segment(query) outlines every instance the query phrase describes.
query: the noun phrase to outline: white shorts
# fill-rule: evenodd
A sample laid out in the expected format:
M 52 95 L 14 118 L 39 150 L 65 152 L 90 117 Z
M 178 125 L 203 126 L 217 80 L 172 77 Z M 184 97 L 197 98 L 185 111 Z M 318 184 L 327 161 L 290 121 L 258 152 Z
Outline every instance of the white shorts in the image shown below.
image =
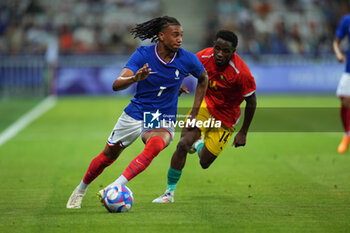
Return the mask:
M 350 74 L 348 73 L 343 73 L 340 80 L 337 88 L 336 95 L 339 97 L 347 96 L 350 97 Z
M 119 118 L 107 141 L 108 146 L 113 146 L 119 142 L 122 147 L 126 147 L 133 143 L 139 136 L 144 134 L 153 129 L 144 128 L 143 125 L 143 121 L 141 120 L 137 120 L 131 117 L 124 112 L 123 112 L 121 116 Z M 161 127 L 167 130 L 171 136 L 171 139 L 173 139 L 175 133 L 175 129 L 172 127 Z

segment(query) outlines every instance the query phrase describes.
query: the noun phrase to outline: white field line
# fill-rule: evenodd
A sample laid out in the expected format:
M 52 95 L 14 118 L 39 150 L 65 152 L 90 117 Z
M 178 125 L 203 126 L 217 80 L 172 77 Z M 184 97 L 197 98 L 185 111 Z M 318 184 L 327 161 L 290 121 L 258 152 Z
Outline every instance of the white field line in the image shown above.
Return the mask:
M 9 140 L 26 127 L 32 122 L 38 118 L 50 109 L 55 106 L 56 102 L 56 97 L 52 96 L 49 96 L 41 102 L 35 107 L 24 115 L 1 133 L 0 134 L 0 147 Z

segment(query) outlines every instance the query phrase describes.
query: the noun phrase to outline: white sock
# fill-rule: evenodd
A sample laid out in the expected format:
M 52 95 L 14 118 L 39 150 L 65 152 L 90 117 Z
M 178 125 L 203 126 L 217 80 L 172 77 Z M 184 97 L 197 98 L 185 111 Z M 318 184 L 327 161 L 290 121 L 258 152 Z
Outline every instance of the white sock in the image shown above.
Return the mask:
M 76 187 L 82 190 L 87 190 L 87 189 L 89 185 L 90 184 L 85 184 L 82 180 L 81 183 Z
M 122 175 L 111 184 L 113 186 L 120 185 L 124 185 L 129 181 Z

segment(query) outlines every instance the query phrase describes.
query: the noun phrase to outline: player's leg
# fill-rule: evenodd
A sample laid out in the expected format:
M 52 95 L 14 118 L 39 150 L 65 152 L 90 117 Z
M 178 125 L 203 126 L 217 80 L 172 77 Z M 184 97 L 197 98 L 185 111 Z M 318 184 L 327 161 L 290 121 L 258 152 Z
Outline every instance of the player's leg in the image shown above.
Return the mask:
M 201 149 L 197 149 L 197 152 L 199 156 L 200 160 L 200 164 L 203 169 L 207 169 L 215 160 L 221 153 L 226 146 L 232 135 L 235 129 L 223 126 L 219 128 L 213 128 L 207 131 L 205 135 L 204 136 L 204 144 Z M 197 148 L 199 147 L 198 145 Z
M 182 170 L 184 167 L 186 162 L 187 154 L 191 147 L 194 142 L 200 137 L 201 133 L 200 129 L 196 128 L 183 128 L 180 140 L 177 145 L 176 149 L 171 159 L 171 163 L 170 167 L 168 171 L 167 180 L 167 190 L 174 191 L 175 191 L 176 187 L 177 184 L 181 176 Z
M 340 114 L 342 123 L 344 130 L 344 135 L 341 142 L 338 147 L 338 152 L 340 153 L 344 153 L 347 151 L 349 142 L 350 142 L 350 97 L 341 97 L 341 105 Z
M 145 144 L 145 148 L 138 156 L 134 158 L 120 176 L 111 184 L 106 187 L 116 185 L 124 185 L 147 168 L 153 160 L 165 147 L 169 145 L 172 139 L 173 135 L 169 130 L 162 128 L 160 129 L 153 129 L 143 134 L 142 139 Z M 101 190 L 99 194 L 103 195 L 105 189 Z
M 71 195 L 67 203 L 66 208 L 81 208 L 81 203 L 83 198 L 86 193 L 88 187 L 92 181 L 102 173 L 104 169 L 112 164 L 117 158 L 123 150 L 124 148 L 117 144 L 113 146 L 110 146 L 107 144 L 104 150 L 96 157 L 92 160 L 89 166 L 85 175 L 79 185 L 75 189 Z
M 191 151 L 193 143 L 201 137 L 201 135 L 205 133 L 206 129 L 203 127 L 199 128 L 195 127 L 193 128 L 183 128 L 182 130 L 181 137 L 178 143 L 175 151 L 172 156 L 171 163 L 167 176 L 167 190 L 165 193 L 171 192 L 173 194 L 175 190 L 182 173 L 182 169 L 184 168 L 186 162 L 187 154 Z M 196 118 L 198 119 L 196 120 L 204 122 L 210 118 L 212 118 L 207 108 L 205 101 L 203 100 Z M 191 110 L 187 113 L 190 114 Z M 153 201 L 156 202 L 157 199 Z
M 213 163 L 217 157 L 217 155 L 215 155 L 208 150 L 205 145 L 201 149 L 198 154 L 200 159 L 200 164 L 203 169 L 207 169 Z
M 165 203 L 174 202 L 174 192 L 182 173 L 182 169 L 184 168 L 188 151 L 189 151 L 193 143 L 200 137 L 201 133 L 200 129 L 196 128 L 183 128 L 180 140 L 177 145 L 176 149 L 172 157 L 171 161 L 171 165 L 168 171 L 167 178 L 167 188 L 164 194 L 152 201 L 154 203 Z
M 175 151 L 172 156 L 170 168 L 168 169 L 167 178 L 167 187 L 165 193 L 151 202 L 156 203 L 165 203 L 174 202 L 174 193 L 178 182 L 180 178 L 182 173 L 182 169 L 184 168 L 186 162 L 187 154 L 191 149 L 194 142 L 200 138 L 200 137 L 205 131 L 204 127 L 200 128 L 195 127 L 193 128 L 184 128 L 182 129 L 180 141 L 178 143 Z M 203 122 L 207 120 L 211 117 L 206 105 L 205 101 L 202 101 L 201 106 L 197 115 L 197 121 L 201 121 Z M 190 114 L 191 110 L 187 113 Z
M 141 131 L 142 121 L 138 121 L 123 113 L 118 120 L 107 141 L 107 144 L 102 152 L 96 157 L 92 160 L 81 182 L 75 189 L 69 199 L 66 206 L 68 208 L 80 208 L 82 200 L 90 183 L 98 177 L 102 173 L 104 169 L 112 164 L 117 158 L 121 153 L 125 147 L 129 145 L 140 135 Z
M 341 142 L 338 147 L 338 151 L 339 153 L 343 153 L 347 151 L 349 142 L 350 140 L 350 109 L 350 74 L 348 73 L 343 73 L 339 82 L 336 93 L 338 97 L 339 97 L 341 101 L 341 105 L 340 114 L 345 133 Z
M 124 171 L 121 177 L 125 177 L 125 181 L 120 183 L 122 184 L 126 183 L 145 170 L 150 164 L 153 160 L 165 147 L 169 145 L 172 139 L 171 134 L 167 131 L 163 129 L 156 129 L 146 133 L 142 138 L 145 143 L 144 150 L 136 157 L 132 161 Z
M 82 181 L 83 184 L 89 184 L 101 174 L 105 168 L 111 165 L 119 156 L 124 149 L 124 147 L 122 147 L 120 143 L 117 143 L 117 144 L 109 146 L 107 143 L 103 151 L 98 156 L 94 158 L 90 164 L 86 173 Z
M 171 161 L 171 165 L 170 167 L 177 170 L 181 170 L 184 168 L 188 151 L 190 150 L 194 142 L 200 138 L 201 134 L 201 133 L 200 129 L 196 128 L 183 128 L 181 135 L 181 137 L 178 143 L 175 151 L 173 154 Z

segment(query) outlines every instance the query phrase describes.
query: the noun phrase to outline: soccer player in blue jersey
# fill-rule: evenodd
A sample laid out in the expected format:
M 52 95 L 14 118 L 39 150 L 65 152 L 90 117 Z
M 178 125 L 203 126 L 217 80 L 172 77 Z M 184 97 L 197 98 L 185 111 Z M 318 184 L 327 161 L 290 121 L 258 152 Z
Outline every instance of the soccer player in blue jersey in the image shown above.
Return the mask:
M 336 36 L 333 43 L 333 49 L 337 59 L 340 63 L 346 61 L 345 71 L 342 76 L 338 85 L 336 94 L 340 98 L 341 102 L 341 107 L 340 114 L 345 133 L 341 142 L 338 147 L 338 153 L 344 153 L 347 151 L 350 140 L 350 50 L 348 50 L 346 58 L 342 53 L 340 48 L 341 40 L 347 36 L 350 42 L 350 14 L 346 14 L 342 19 L 336 31 Z
M 174 129 L 171 124 L 162 124 L 166 121 L 176 120 L 178 96 L 183 78 L 191 74 L 198 79 L 192 111 L 190 114 L 192 118 L 196 117 L 207 88 L 208 78 L 203 66 L 195 55 L 181 48 L 183 31 L 179 22 L 174 17 L 162 16 L 137 25 L 130 32 L 142 40 L 149 39 L 156 44 L 149 46 L 141 46 L 133 54 L 113 84 L 113 91 L 123 90 L 137 81 L 137 86 L 135 95 L 118 120 L 108 139 L 105 147 L 101 154 L 94 158 L 81 182 L 74 190 L 67 203 L 66 208 L 80 208 L 82 200 L 90 183 L 108 166 L 114 162 L 125 148 L 140 136 L 145 144 L 145 148 L 138 156 L 134 158 L 118 179 L 110 185 L 121 185 L 125 184 L 148 167 L 152 160 L 171 142 L 174 135 Z M 104 194 L 104 189 L 99 191 L 100 195 Z

